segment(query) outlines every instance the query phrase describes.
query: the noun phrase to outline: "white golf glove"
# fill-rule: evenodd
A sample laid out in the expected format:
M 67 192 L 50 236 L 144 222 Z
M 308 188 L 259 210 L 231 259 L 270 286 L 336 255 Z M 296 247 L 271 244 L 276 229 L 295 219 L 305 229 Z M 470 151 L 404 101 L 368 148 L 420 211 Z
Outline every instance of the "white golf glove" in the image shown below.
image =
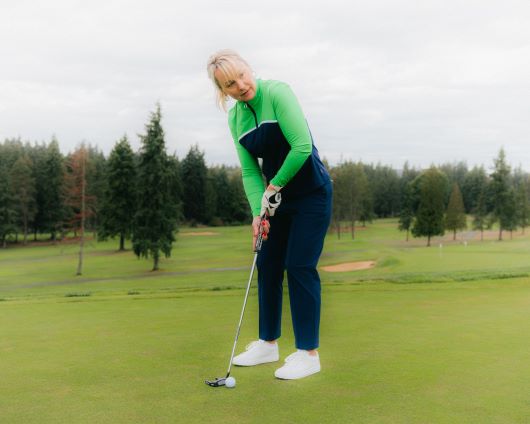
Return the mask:
M 274 216 L 276 210 L 279 206 L 281 202 L 281 195 L 280 191 L 282 187 L 277 186 L 269 185 L 265 191 L 262 198 L 260 216 L 264 216 L 265 212 L 270 216 Z

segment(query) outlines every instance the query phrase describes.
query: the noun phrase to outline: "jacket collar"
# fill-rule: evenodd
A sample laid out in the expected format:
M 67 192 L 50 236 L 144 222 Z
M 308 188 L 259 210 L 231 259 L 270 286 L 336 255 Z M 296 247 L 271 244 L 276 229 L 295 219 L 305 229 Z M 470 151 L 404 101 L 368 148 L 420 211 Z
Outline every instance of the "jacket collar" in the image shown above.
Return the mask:
M 261 101 L 262 97 L 262 84 L 260 79 L 256 79 L 256 93 L 254 97 L 249 101 L 244 103 L 248 103 L 251 107 L 255 108 Z

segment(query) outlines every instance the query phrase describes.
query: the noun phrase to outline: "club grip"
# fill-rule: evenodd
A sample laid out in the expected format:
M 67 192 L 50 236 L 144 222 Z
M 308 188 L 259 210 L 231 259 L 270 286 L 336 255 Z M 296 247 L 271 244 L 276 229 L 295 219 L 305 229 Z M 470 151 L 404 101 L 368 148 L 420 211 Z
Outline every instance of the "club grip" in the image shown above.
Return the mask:
M 254 250 L 255 254 L 256 253 L 260 251 L 266 234 L 263 230 L 263 223 L 268 220 L 268 216 L 267 211 L 261 218 L 261 220 L 258 237 L 257 238 Z

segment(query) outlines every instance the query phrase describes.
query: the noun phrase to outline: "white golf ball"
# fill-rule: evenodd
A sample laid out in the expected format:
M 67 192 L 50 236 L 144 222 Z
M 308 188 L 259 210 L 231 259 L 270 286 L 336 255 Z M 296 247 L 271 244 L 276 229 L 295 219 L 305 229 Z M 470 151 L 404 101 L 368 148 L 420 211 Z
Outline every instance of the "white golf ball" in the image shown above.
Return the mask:
M 234 388 L 236 385 L 236 379 L 233 377 L 228 377 L 225 382 L 225 386 L 228 388 Z

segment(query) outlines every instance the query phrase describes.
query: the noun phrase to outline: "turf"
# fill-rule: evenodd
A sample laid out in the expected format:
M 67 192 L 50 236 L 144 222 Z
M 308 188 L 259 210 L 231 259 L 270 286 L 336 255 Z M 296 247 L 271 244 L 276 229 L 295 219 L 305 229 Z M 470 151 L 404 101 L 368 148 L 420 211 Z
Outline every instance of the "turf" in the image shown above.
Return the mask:
M 171 259 L 162 260 L 162 272 L 150 273 L 151 262 L 135 259 L 131 252 L 115 253 L 115 242 L 92 243 L 87 254 L 84 276 L 75 278 L 75 245 L 11 248 L 0 252 L 0 332 L 0 423 L 196 423 L 208 421 L 302 423 L 529 423 L 530 409 L 526 392 L 530 375 L 530 280 L 524 258 L 530 250 L 528 237 L 517 235 L 513 240 L 454 242 L 444 237 L 427 249 L 423 240 L 404 243 L 404 235 L 395 230 L 395 221 L 380 221 L 357 233 L 358 238 L 328 236 L 321 265 L 356 260 L 377 260 L 375 269 L 350 273 L 323 273 L 323 306 L 320 350 L 323 372 L 303 380 L 286 382 L 273 379 L 275 364 L 232 370 L 237 382 L 236 389 L 210 388 L 204 384 L 204 379 L 222 376 L 226 371 L 251 260 L 246 228 L 206 229 L 219 235 L 208 237 L 179 236 Z M 252 290 L 240 339 L 240 350 L 255 337 L 257 325 L 256 289 Z M 292 351 L 293 342 L 287 297 L 285 292 L 283 334 L 279 350 L 282 358 Z

